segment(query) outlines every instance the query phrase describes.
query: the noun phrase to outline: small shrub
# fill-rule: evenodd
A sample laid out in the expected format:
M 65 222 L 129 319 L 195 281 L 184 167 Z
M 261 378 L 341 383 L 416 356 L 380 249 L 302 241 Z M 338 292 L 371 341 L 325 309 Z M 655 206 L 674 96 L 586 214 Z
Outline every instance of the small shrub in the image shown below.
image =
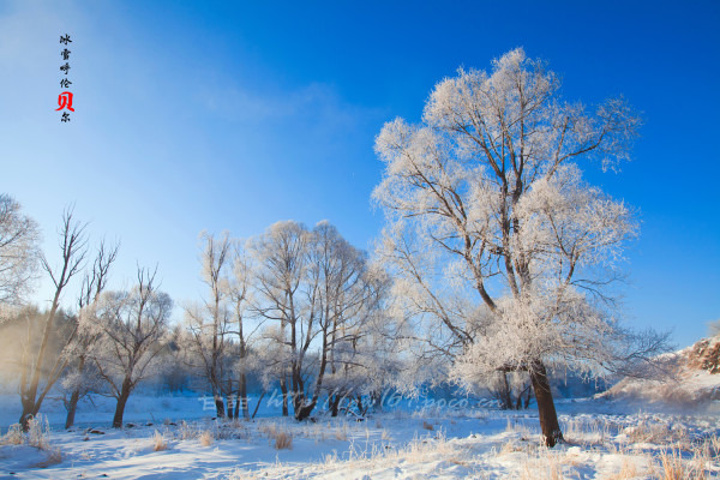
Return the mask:
M 157 430 L 155 430 L 154 439 L 153 437 L 154 442 L 153 449 L 155 451 L 162 451 L 167 450 L 168 445 L 166 440 L 164 436 Z
M 27 436 L 28 444 L 37 448 L 44 450 L 48 450 L 49 446 L 50 432 L 49 423 L 46 417 L 39 414 L 29 421 L 29 430 Z
M 285 432 L 278 432 L 275 437 L 275 446 L 274 444 L 276 450 L 288 449 L 292 449 L 292 445 L 293 437 L 289 433 Z
M 8 431 L 5 435 L 0 438 L 0 445 L 19 445 L 24 443 L 24 435 L 20 424 L 14 424 L 9 427 Z
M 207 447 L 212 445 L 214 441 L 214 437 L 212 433 L 208 430 L 206 430 L 199 434 L 199 440 L 201 445 Z
M 57 449 L 50 449 L 48 457 L 44 461 L 34 464 L 32 468 L 47 468 L 51 466 L 56 465 L 62 462 L 62 454 L 60 450 L 56 448 Z

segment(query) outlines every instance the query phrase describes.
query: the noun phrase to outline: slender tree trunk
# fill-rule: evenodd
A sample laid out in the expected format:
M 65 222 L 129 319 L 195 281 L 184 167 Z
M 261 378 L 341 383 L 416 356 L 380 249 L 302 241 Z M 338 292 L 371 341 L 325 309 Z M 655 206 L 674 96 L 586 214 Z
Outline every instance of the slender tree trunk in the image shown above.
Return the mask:
M 25 382 L 27 376 L 23 374 L 23 382 L 21 382 L 21 399 L 23 410 L 20 419 L 20 424 L 26 433 L 29 429 L 29 421 L 36 416 L 41 406 L 42 400 L 37 398 L 37 393 L 41 375 L 45 361 L 45 354 L 59 304 L 59 299 L 62 288 L 56 288 L 55 293 L 50 312 L 47 314 L 43 330 L 42 341 L 32 367 L 29 365 L 23 368 L 32 368 L 32 374 L 30 378 L 29 383 Z
M 225 409 L 223 399 L 221 395 L 217 394 L 214 397 L 215 401 L 216 411 L 216 416 L 221 419 L 225 417 Z
M 527 392 L 527 394 L 525 398 L 524 407 L 526 409 L 530 408 L 529 407 L 532 396 L 532 388 L 528 387 Z
M 530 376 L 538 407 L 539 417 L 542 433 L 546 446 L 551 447 L 564 440 L 559 424 L 549 383 L 545 366 L 541 361 L 537 360 L 532 363 L 532 367 Z
M 76 386 L 72 393 L 68 404 L 66 420 L 65 425 L 65 429 L 71 428 L 74 424 L 75 417 L 77 406 L 80 396 L 80 387 Z M 85 361 L 85 354 L 80 355 L 77 367 L 77 372 L 81 375 L 84 369 Z
M 247 395 L 247 379 L 245 373 L 241 373 L 239 377 L 238 394 L 238 401 L 236 405 L 236 418 L 238 418 L 239 411 L 240 405 L 242 408 L 242 415 L 244 419 L 249 419 L 249 409 Z
M 118 396 L 116 408 L 112 424 L 113 428 L 122 428 L 124 412 L 125 407 L 130 394 L 132 389 L 132 386 L 130 381 L 127 377 L 123 382 L 119 397 Z
M 298 377 L 299 397 L 296 402 L 295 417 L 298 421 L 302 421 L 309 417 L 317 403 L 322 382 L 322 377 L 324 368 L 324 364 L 320 370 L 317 383 L 312 397 L 310 402 L 306 402 L 306 398 L 304 390 L 304 383 L 300 377 L 300 372 L 298 371 Z
M 232 420 L 234 417 L 234 408 L 232 394 L 232 379 L 228 379 L 228 388 L 226 397 L 227 407 L 227 414 L 228 418 Z
M 303 409 L 305 402 L 304 382 L 302 380 L 300 373 L 300 368 L 297 362 L 293 362 L 292 371 L 292 398 L 294 415 L 296 419 L 300 420 L 299 416 Z
M 380 392 L 376 390 L 373 390 L 371 394 L 371 405 L 377 410 L 383 410 L 382 400 L 382 396 Z
M 256 405 L 250 418 L 250 419 L 254 419 L 258 411 L 262 401 L 267 392 L 263 391 L 257 401 Z
M 513 405 L 511 394 L 511 389 L 507 377 L 507 373 L 503 372 L 502 374 L 503 383 L 500 389 L 499 395 L 502 409 L 512 409 Z
M 331 417 L 337 417 L 338 414 L 341 397 L 338 393 L 334 393 L 336 394 L 330 396 L 329 401 L 330 405 Z
M 295 415 L 297 420 L 301 421 L 307 418 L 311 413 L 317 404 L 322 386 L 325 372 L 327 365 L 327 352 L 328 348 L 327 341 L 324 339 L 323 346 L 323 353 L 317 379 L 314 388 L 313 394 L 310 402 L 305 403 L 304 387 L 299 370 L 298 374 L 299 379 L 298 383 L 302 394 L 302 398 L 296 411 Z M 323 338 L 326 339 L 327 335 L 325 334 Z
M 289 415 L 288 404 L 288 390 L 286 380 L 284 377 L 280 379 L 280 387 L 282 395 L 282 416 L 286 417 Z
M 75 417 L 77 406 L 79 400 L 80 392 L 77 386 L 73 391 L 70 399 L 68 405 L 66 420 L 65 425 L 65 429 L 71 428 L 74 424 Z
M 523 406 L 523 399 L 525 402 L 525 408 L 527 408 L 530 401 L 530 395 L 532 392 L 532 383 L 518 393 L 517 400 L 515 404 L 515 410 L 522 410 Z
M 357 405 L 359 413 L 362 416 L 364 416 L 366 412 L 365 408 L 363 407 L 362 396 L 363 395 L 357 395 L 356 400 Z

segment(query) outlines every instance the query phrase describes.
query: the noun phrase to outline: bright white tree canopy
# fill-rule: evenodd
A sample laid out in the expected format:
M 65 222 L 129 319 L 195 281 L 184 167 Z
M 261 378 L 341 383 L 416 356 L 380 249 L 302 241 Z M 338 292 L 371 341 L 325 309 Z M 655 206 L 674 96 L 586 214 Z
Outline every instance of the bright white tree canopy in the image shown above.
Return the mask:
M 459 70 L 457 76 L 441 81 L 431 93 L 420 125 L 411 125 L 400 118 L 386 124 L 376 139 L 376 151 L 387 167 L 382 181 L 373 194 L 388 217 L 381 253 L 400 279 L 395 289 L 405 316 L 424 319 L 434 346 L 455 358 L 455 375 L 471 380 L 501 370 L 532 370 L 534 362 L 570 363 L 595 370 L 605 368 L 618 359 L 618 340 L 624 337 L 614 318 L 612 285 L 618 278 L 623 246 L 638 233 L 630 208 L 583 181 L 581 167 L 594 158 L 604 168 L 614 168 L 628 158 L 628 149 L 640 122 L 622 99 L 610 99 L 591 113 L 582 105 L 563 102 L 559 96 L 560 79 L 540 61 L 528 59 L 522 49 L 513 50 L 493 62 L 493 72 Z

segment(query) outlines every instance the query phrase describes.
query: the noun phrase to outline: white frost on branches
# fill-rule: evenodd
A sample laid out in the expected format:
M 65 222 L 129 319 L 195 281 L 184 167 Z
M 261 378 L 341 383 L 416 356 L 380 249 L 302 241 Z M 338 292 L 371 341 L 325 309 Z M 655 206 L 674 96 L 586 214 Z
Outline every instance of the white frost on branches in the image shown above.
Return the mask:
M 623 247 L 638 233 L 631 209 L 583 181 L 580 165 L 590 159 L 600 159 L 603 168 L 615 168 L 628 157 L 628 149 L 640 122 L 621 98 L 609 100 L 590 114 L 583 105 L 563 102 L 558 96 L 560 81 L 541 61 L 528 59 L 522 49 L 513 50 L 493 62 L 493 71 L 463 70 L 437 84 L 425 107 L 422 124 L 412 125 L 399 118 L 386 124 L 376 139 L 376 151 L 387 167 L 382 181 L 372 195 L 385 211 L 388 220 L 379 251 L 397 280 L 393 288 L 397 315 L 417 321 L 429 344 L 454 360 L 453 378 L 468 382 L 487 379 L 499 371 L 531 370 L 537 365 L 570 364 L 586 371 L 601 372 L 618 362 L 619 344 L 624 342 L 613 309 L 616 293 L 609 287 L 619 278 Z

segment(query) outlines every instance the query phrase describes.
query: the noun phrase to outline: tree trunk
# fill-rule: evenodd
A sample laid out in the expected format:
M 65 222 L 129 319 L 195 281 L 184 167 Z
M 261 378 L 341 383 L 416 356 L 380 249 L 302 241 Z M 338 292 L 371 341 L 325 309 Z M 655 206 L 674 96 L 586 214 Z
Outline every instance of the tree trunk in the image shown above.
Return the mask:
M 123 420 L 124 410 L 132 388 L 129 379 L 125 379 L 123 382 L 120 394 L 118 398 L 115 412 L 112 425 L 113 428 L 122 428 Z
M 383 409 L 383 403 L 382 394 L 381 392 L 377 390 L 373 390 L 371 394 L 371 403 L 375 410 L 378 411 L 382 411 Z
M 229 420 L 235 419 L 234 415 L 234 411 L 236 410 L 234 401 L 232 395 L 233 394 L 228 394 L 226 398 L 227 408 L 227 416 Z
M 75 416 L 78 402 L 80 397 L 80 387 L 76 386 L 73 391 L 70 398 L 67 409 L 67 414 L 66 418 L 65 429 L 70 429 L 74 424 Z M 82 375 L 84 369 L 85 361 L 85 355 L 84 353 L 79 356 L 77 371 L 79 375 Z
M 249 407 L 247 397 L 247 381 L 246 376 L 243 372 L 239 378 L 238 392 L 235 417 L 239 419 L 239 410 L 242 406 L 242 415 L 244 419 L 249 419 Z
M 356 400 L 358 411 L 361 416 L 365 416 L 366 412 L 366 410 L 363 406 L 362 397 L 362 395 L 357 395 Z
M 282 394 L 282 416 L 286 417 L 289 415 L 288 406 L 288 390 L 286 380 L 284 377 L 280 379 L 280 387 Z
M 315 399 L 309 403 L 299 406 L 295 412 L 295 416 L 296 420 L 301 421 L 307 419 L 314 408 L 316 404 Z
M 23 410 L 19 422 L 22 427 L 24 432 L 29 431 L 30 424 L 30 420 L 36 416 L 39 410 L 40 405 L 38 405 L 33 401 L 28 398 L 22 397 L 22 402 Z
M 541 361 L 537 360 L 532 363 L 530 375 L 531 380 L 538 407 L 539 417 L 542 433 L 546 446 L 551 447 L 555 446 L 559 442 L 563 442 L 563 437 L 560 428 L 549 383 L 545 366 Z
M 503 384 L 502 384 L 498 393 L 499 397 L 500 397 L 501 409 L 506 410 L 512 409 L 513 405 L 511 394 L 511 389 L 507 377 L 507 373 L 503 372 L 502 375 Z
M 65 429 L 71 428 L 74 424 L 75 417 L 77 406 L 79 400 L 80 394 L 79 387 L 76 387 L 73 391 L 70 399 L 68 404 L 66 420 L 65 425 Z
M 215 399 L 216 413 L 217 418 L 221 419 L 225 417 L 225 410 L 224 403 L 222 398 L 223 397 L 218 394 L 213 398 Z
M 292 382 L 292 400 L 294 415 L 297 420 L 301 410 L 305 403 L 305 392 L 304 385 L 300 373 L 300 368 L 297 361 L 293 361 L 291 378 Z
M 523 400 L 524 402 L 524 408 L 526 409 L 528 408 L 529 398 L 531 394 L 532 390 L 532 386 L 528 385 L 527 387 L 522 390 L 518 393 L 516 402 L 515 407 L 516 410 L 521 410 L 523 407 Z
M 529 408 L 530 402 L 532 398 L 532 388 L 528 387 L 527 392 L 527 393 L 524 404 L 524 408 L 527 409 Z
M 249 418 L 254 419 L 259 409 L 261 402 L 264 397 L 266 393 L 264 390 L 258 399 L 254 410 L 251 417 Z
M 33 363 L 23 367 L 23 373 L 20 386 L 21 400 L 23 411 L 20 418 L 20 424 L 26 433 L 29 429 L 29 423 L 30 419 L 35 417 L 39 411 L 44 395 L 41 394 L 38 399 L 38 390 L 41 376 L 45 361 L 45 355 L 50 335 L 57 311 L 59 303 L 60 294 L 62 289 L 59 287 L 56 289 L 51 309 L 46 318 L 41 344 L 36 357 Z M 48 378 L 45 393 L 51 387 L 55 380 Z M 28 385 L 27 378 L 27 373 L 32 373 Z M 28 344 L 31 342 L 28 337 Z
M 234 417 L 233 407 L 234 408 L 232 393 L 232 379 L 228 379 L 228 388 L 226 397 L 227 409 L 227 414 L 228 418 L 232 420 Z
M 337 417 L 339 410 L 339 408 L 341 397 L 338 393 L 333 394 L 335 395 L 330 396 L 329 401 L 330 405 L 331 417 Z

